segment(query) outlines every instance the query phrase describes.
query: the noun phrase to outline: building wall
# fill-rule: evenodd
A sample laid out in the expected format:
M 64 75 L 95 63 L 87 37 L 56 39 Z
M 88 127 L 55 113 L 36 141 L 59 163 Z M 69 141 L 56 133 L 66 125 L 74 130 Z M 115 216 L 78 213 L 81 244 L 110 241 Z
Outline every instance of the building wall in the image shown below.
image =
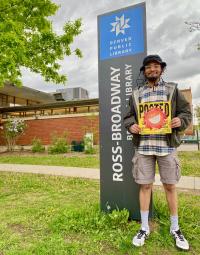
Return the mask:
M 79 141 L 83 140 L 84 134 L 87 132 L 93 132 L 94 136 L 94 145 L 99 143 L 99 115 L 90 115 L 92 116 L 82 114 L 78 116 L 77 115 L 64 117 L 59 116 L 58 118 L 52 117 L 51 119 L 50 117 L 42 119 L 37 119 L 25 120 L 26 124 L 27 124 L 27 128 L 24 134 L 20 136 L 17 142 L 17 145 L 30 145 L 35 136 L 36 138 L 40 138 L 43 144 L 47 145 L 51 143 L 51 138 L 54 133 L 62 135 L 65 131 L 68 135 L 68 141 L 70 144 L 72 140 Z M 2 129 L 0 132 L 0 145 L 5 145 L 5 142 Z
M 18 139 L 17 144 L 20 145 L 31 145 L 32 140 L 35 138 L 40 138 L 43 144 L 47 145 L 51 143 L 51 139 L 52 135 L 56 132 L 61 135 L 65 132 L 68 134 L 69 143 L 74 140 L 77 141 L 83 140 L 84 134 L 87 132 L 92 132 L 94 135 L 94 143 L 99 145 L 99 117 L 97 112 L 91 114 L 83 113 L 79 113 L 73 109 L 74 113 L 72 114 L 67 114 L 64 109 L 54 109 L 57 115 L 47 116 L 36 116 L 38 119 L 33 118 L 34 112 L 32 114 L 29 119 L 27 117 L 30 115 L 25 116 L 26 118 L 27 128 L 25 133 Z M 185 96 L 191 105 L 191 89 L 183 91 Z M 5 145 L 4 135 L 2 130 L 0 128 L 0 145 Z M 189 134 L 193 134 L 192 124 L 185 133 L 189 135 Z M 87 106 L 86 109 L 80 108 L 86 112 L 88 111 Z M 50 109 L 46 111 L 51 111 Z M 93 109 L 96 111 L 97 109 Z
M 76 87 L 74 88 L 58 89 L 56 91 L 57 93 L 61 93 L 64 100 L 68 101 L 78 99 L 87 99 L 89 98 L 88 93 L 88 91 L 87 90 L 80 87 Z

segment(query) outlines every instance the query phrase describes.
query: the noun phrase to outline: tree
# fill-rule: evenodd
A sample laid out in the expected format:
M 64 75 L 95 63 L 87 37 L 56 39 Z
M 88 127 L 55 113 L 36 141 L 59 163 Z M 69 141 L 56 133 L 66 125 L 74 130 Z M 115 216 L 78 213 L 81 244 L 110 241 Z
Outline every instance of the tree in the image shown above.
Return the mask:
M 189 31 L 192 32 L 196 31 L 200 31 L 200 22 L 185 22 L 185 24 L 189 25 Z M 197 49 L 200 50 L 200 43 L 197 44 Z
M 58 9 L 60 7 L 51 1 L 53 0 L 0 0 L 0 87 L 6 82 L 9 82 L 18 85 L 22 85 L 21 76 L 21 68 L 24 67 L 35 73 L 39 73 L 47 82 L 64 83 L 67 79 L 66 75 L 59 74 L 60 66 L 58 62 L 59 60 L 63 60 L 64 56 L 68 56 L 73 53 L 70 47 L 75 37 L 81 33 L 81 19 L 66 22 L 63 28 L 63 35 L 57 35 L 53 30 L 52 23 L 47 17 L 54 15 Z M 75 49 L 74 53 L 80 58 L 82 55 L 80 49 Z

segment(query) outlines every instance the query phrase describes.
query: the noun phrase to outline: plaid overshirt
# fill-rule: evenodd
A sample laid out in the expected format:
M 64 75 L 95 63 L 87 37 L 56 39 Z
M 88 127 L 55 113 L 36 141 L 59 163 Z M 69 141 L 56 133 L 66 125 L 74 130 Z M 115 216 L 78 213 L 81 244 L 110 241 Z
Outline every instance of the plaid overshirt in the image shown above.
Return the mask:
M 169 147 L 167 144 L 166 135 L 164 134 L 152 134 L 150 135 L 141 135 L 140 143 L 137 149 L 137 150 L 140 154 L 147 155 L 153 155 L 164 156 L 170 154 L 176 148 Z M 145 102 L 166 101 L 167 101 L 167 96 L 165 88 L 164 82 L 159 82 L 157 86 L 151 87 L 150 87 L 146 84 L 139 89 L 139 102 L 143 103 Z

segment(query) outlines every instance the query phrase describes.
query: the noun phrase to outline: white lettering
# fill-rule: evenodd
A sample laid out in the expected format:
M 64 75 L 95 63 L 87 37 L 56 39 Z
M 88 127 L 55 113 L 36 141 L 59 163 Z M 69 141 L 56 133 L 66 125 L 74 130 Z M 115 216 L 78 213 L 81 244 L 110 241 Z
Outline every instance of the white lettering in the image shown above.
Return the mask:
M 121 99 L 120 95 L 121 91 L 120 68 L 110 67 L 111 73 L 111 79 L 110 77 L 111 83 L 110 82 L 111 88 L 111 114 L 112 112 L 111 119 L 111 128 L 112 136 L 111 134 L 112 141 L 116 141 L 116 145 L 112 147 L 112 165 L 113 177 L 113 181 L 123 181 L 123 175 L 122 154 L 122 148 L 123 147 L 119 146 L 119 142 L 122 140 L 121 125 L 122 118 L 121 115 Z M 120 54 L 121 51 L 117 50 L 116 54 Z M 120 39 L 116 41 L 119 43 Z M 118 49 L 122 48 L 121 47 L 118 46 Z

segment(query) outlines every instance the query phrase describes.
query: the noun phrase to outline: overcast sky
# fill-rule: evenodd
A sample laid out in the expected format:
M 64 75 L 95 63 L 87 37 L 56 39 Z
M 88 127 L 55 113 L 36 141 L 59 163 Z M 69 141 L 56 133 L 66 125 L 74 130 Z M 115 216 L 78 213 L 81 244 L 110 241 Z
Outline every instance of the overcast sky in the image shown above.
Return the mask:
M 159 54 L 168 66 L 164 78 L 167 81 L 173 81 L 178 83 L 180 89 L 192 87 L 193 103 L 200 103 L 200 51 L 197 50 L 197 43 L 200 42 L 200 31 L 189 32 L 189 26 L 185 25 L 185 21 L 200 21 L 200 0 L 146 0 L 147 27 L 147 54 Z M 89 91 L 90 98 L 98 97 L 98 75 L 97 71 L 98 67 L 97 40 L 97 15 L 139 3 L 145 1 L 133 0 L 79 0 L 52 0 L 56 3 L 60 5 L 60 9 L 52 19 L 54 30 L 61 35 L 64 23 L 70 20 L 74 20 L 81 17 L 83 22 L 83 33 L 77 37 L 72 45 L 72 49 L 79 48 L 82 50 L 84 57 L 80 59 L 74 56 L 67 57 L 62 63 L 62 68 L 61 72 L 68 74 L 68 81 L 66 86 L 71 87 L 81 86 Z M 23 81 L 24 85 L 43 91 L 51 92 L 64 86 L 44 82 L 42 78 L 38 75 L 23 69 Z

